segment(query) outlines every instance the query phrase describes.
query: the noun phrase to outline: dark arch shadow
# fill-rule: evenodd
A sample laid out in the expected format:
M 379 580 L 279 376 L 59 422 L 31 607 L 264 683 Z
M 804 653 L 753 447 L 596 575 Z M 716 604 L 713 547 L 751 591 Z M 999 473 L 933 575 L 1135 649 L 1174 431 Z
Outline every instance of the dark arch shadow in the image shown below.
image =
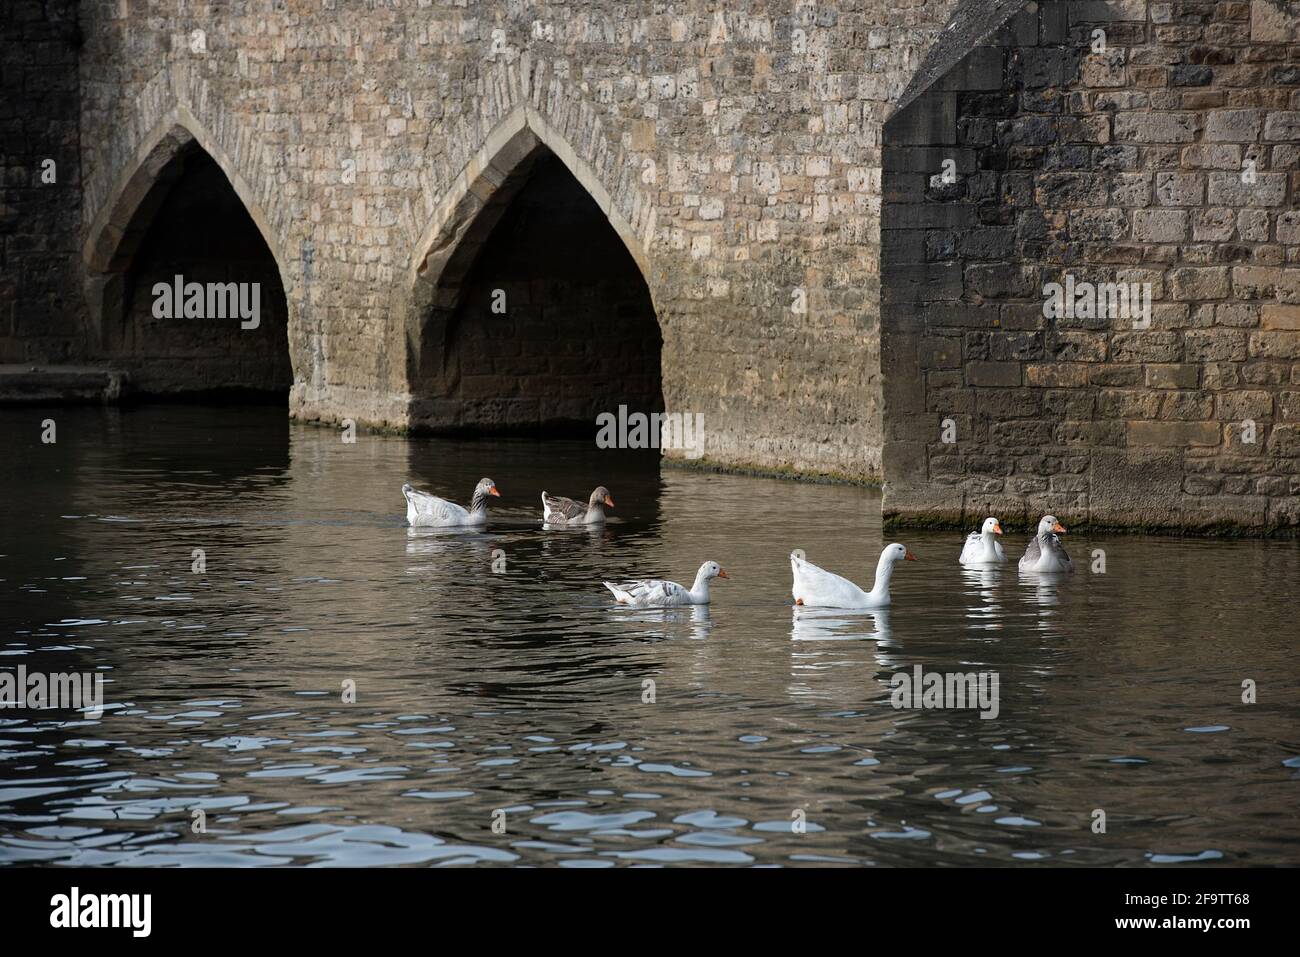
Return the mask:
M 598 203 L 550 147 L 533 139 L 489 197 L 457 233 L 421 316 L 416 316 L 411 354 L 412 428 L 427 432 L 590 433 L 596 416 L 627 405 L 629 411 L 663 411 L 660 357 L 664 343 L 649 288 L 635 259 Z M 429 256 L 442 254 L 436 245 Z
M 175 122 L 154 140 L 137 166 L 126 176 L 93 226 L 86 246 L 87 286 L 97 348 L 106 359 L 129 375 L 127 396 L 264 399 L 285 400 L 293 378 L 288 343 L 288 307 L 279 264 L 257 212 L 249 208 L 221 164 L 186 126 Z

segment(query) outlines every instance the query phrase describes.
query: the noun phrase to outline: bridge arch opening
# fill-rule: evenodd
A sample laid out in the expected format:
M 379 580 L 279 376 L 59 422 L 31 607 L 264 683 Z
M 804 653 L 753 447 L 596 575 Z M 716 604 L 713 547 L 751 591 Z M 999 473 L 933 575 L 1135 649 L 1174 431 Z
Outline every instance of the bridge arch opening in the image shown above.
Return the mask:
M 113 365 L 128 372 L 131 393 L 152 396 L 224 396 L 262 400 L 286 400 L 293 378 L 288 341 L 288 306 L 278 263 L 258 224 L 216 158 L 182 125 L 167 131 L 128 178 L 95 227 L 87 247 L 88 293 L 102 353 Z
M 509 165 L 503 172 L 491 167 L 468 189 L 439 235 L 435 236 L 419 271 L 427 295 L 416 307 L 411 354 L 412 429 L 431 432 L 592 434 L 599 413 L 663 411 L 661 372 L 662 334 L 643 271 L 600 203 L 554 151 L 525 127 L 494 160 Z

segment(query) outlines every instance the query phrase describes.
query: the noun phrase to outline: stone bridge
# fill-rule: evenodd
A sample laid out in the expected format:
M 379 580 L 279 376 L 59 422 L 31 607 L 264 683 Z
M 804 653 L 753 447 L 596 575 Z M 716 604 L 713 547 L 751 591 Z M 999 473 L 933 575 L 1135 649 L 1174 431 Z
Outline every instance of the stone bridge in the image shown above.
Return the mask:
M 0 14 L 3 49 L 0 388 L 10 398 L 72 397 L 81 381 L 145 395 L 232 389 L 286 392 L 294 418 L 417 431 L 591 429 L 599 411 L 665 409 L 704 415 L 706 464 L 884 482 L 886 516 L 905 521 L 970 522 L 992 512 L 1014 522 L 1050 510 L 1083 524 L 1207 529 L 1294 530 L 1300 518 L 1300 12 L 1290 0 L 772 0 L 641 2 L 510 0 L 12 0 Z M 260 323 L 158 317 L 156 287 L 179 275 L 201 283 L 259 283 Z M 1132 290 L 1150 308 L 1116 311 L 1087 297 L 1100 288 Z M 1053 283 L 1081 297 L 1053 315 L 1043 305 Z

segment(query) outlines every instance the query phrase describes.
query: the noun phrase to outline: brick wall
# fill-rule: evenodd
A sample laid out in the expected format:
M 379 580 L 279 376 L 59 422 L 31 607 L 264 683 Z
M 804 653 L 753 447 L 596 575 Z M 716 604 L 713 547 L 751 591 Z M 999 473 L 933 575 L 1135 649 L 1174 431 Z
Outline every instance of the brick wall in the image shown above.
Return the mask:
M 1021 523 L 1049 511 L 1076 523 L 1181 528 L 1294 528 L 1300 521 L 1300 11 L 1280 0 L 1247 2 L 1114 0 L 1031 4 L 886 125 L 884 162 L 882 363 L 885 385 L 885 511 L 892 520 L 972 523 L 990 513 Z M 1150 328 L 1140 316 L 1044 315 L 1045 286 L 1077 282 L 1150 284 Z M 944 160 L 955 161 L 955 182 L 942 177 Z

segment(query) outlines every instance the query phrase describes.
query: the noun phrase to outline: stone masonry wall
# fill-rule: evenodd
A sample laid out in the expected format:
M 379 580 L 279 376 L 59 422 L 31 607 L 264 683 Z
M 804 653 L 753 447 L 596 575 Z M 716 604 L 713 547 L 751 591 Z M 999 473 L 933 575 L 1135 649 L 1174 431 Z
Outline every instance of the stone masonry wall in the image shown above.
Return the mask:
M 81 353 L 85 337 L 84 306 L 78 293 L 81 199 L 78 145 L 79 122 L 78 55 L 81 43 L 76 0 L 8 0 L 0 6 L 0 363 L 63 362 Z
M 879 277 L 880 128 L 957 0 L 652 2 L 510 2 L 286 0 L 82 0 L 82 158 L 87 174 L 82 236 L 91 246 L 106 241 L 140 186 L 128 180 L 169 126 L 184 126 L 221 165 L 276 252 L 288 299 L 294 376 L 290 412 L 301 418 L 404 427 L 412 416 L 411 357 L 421 349 L 411 304 L 420 268 L 473 225 L 457 218 L 480 191 L 490 190 L 513 161 L 499 131 L 526 121 L 602 205 L 642 269 L 662 328 L 662 390 L 667 408 L 704 414 L 707 461 L 872 479 L 880 475 Z
M 988 514 L 1024 524 L 1049 511 L 1073 523 L 1209 529 L 1237 526 L 1284 529 L 1300 524 L 1300 10 L 1280 0 L 1246 2 L 1120 0 L 1030 4 L 946 77 L 894 117 L 885 129 L 882 360 L 885 387 L 885 512 L 890 519 L 974 523 Z M 1075 282 L 1149 282 L 1153 297 L 1149 329 L 1137 318 L 1044 316 L 1044 286 Z M 956 160 L 956 182 L 940 176 L 944 159 Z

